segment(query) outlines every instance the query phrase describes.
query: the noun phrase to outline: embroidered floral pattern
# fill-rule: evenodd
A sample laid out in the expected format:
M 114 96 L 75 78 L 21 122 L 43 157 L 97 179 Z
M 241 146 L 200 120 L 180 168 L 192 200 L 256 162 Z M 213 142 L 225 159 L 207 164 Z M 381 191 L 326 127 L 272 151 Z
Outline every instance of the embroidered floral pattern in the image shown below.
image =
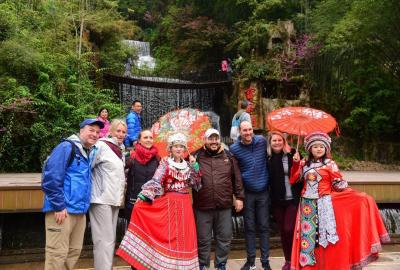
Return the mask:
M 302 266 L 315 264 L 315 260 L 314 249 L 316 244 L 317 228 L 318 220 L 317 205 L 316 200 L 312 199 L 302 198 L 300 205 L 301 209 L 301 238 L 300 263 Z
M 184 161 L 180 163 L 176 163 L 170 159 L 166 160 L 162 160 L 154 175 L 152 179 L 142 186 L 141 194 L 153 201 L 156 196 L 162 196 L 166 192 L 173 192 L 188 193 L 191 186 L 196 190 L 199 190 L 201 187 L 201 178 L 198 172 L 197 172 Z

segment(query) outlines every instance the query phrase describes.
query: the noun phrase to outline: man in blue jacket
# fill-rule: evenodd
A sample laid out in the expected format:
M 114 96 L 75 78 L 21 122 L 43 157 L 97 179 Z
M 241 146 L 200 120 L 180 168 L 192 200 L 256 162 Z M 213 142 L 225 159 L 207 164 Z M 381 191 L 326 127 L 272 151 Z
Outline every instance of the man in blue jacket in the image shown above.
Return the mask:
M 104 127 L 104 124 L 96 119 L 86 119 L 80 125 L 80 131 L 78 135 L 73 135 L 68 138 L 55 147 L 45 164 L 42 178 L 42 188 L 45 195 L 43 211 L 45 213 L 46 247 L 45 270 L 57 270 L 72 269 L 79 258 L 82 247 L 85 228 L 86 226 L 86 214 L 90 205 L 91 179 L 91 164 L 92 158 L 95 152 L 94 145 L 98 141 L 100 129 Z
M 137 140 L 142 128 L 141 125 L 141 118 L 140 114 L 142 110 L 142 105 L 140 101 L 139 100 L 135 100 L 132 102 L 132 106 L 130 111 L 126 117 L 126 123 L 128 128 L 127 133 L 127 135 L 124 143 L 126 147 L 132 147 L 133 145 Z
M 269 176 L 267 166 L 267 140 L 262 136 L 258 135 L 254 135 L 252 126 L 249 121 L 242 121 L 239 126 L 240 137 L 237 142 L 230 146 L 230 151 L 238 161 L 245 191 L 244 210 L 245 239 L 246 241 L 247 261 L 241 270 L 255 270 L 256 244 L 256 227 L 257 225 L 260 237 L 261 264 L 264 270 L 270 270 L 269 259 L 269 201 L 268 184 Z

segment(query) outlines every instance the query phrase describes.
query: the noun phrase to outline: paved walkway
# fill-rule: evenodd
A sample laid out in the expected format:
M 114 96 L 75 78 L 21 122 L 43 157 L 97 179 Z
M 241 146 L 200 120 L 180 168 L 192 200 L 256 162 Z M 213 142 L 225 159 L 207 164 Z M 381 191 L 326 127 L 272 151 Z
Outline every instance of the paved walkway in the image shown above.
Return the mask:
M 380 258 L 375 262 L 370 264 L 368 267 L 364 268 L 366 270 L 400 270 L 400 252 L 394 252 L 392 253 L 385 253 L 381 254 Z M 271 257 L 270 260 L 270 265 L 273 270 L 280 270 L 284 262 L 284 257 Z M 236 259 L 232 260 L 229 260 L 227 270 L 239 270 L 241 266 L 245 263 L 245 259 Z M 258 269 L 262 269 L 259 260 L 256 265 Z M 213 269 L 215 268 L 210 268 Z
M 384 248 L 385 252 L 380 253 L 379 259 L 375 262 L 368 265 L 364 270 L 400 270 L 400 245 L 385 245 Z M 8 264 L 4 265 L 0 264 L 0 270 L 43 270 L 44 266 L 44 262 L 32 262 L 28 263 L 24 263 L 8 265 Z M 239 270 L 241 266 L 245 263 L 245 259 L 243 259 L 243 251 L 232 251 L 232 257 L 236 257 L 238 259 L 229 259 L 227 267 L 228 270 Z M 279 256 L 282 252 L 279 250 L 271 250 L 273 254 L 270 258 L 270 264 L 273 270 L 281 270 L 285 258 Z M 75 270 L 93 270 L 93 260 L 89 258 L 81 258 Z M 130 270 L 130 267 L 116 255 L 114 263 L 116 266 L 112 270 Z M 261 266 L 259 260 L 257 262 L 257 269 L 261 270 Z M 212 266 L 209 270 L 213 270 Z M 338 270 L 333 268 L 332 268 L 332 270 Z
M 368 270 L 400 270 L 400 252 L 388 252 L 386 253 L 381 253 L 379 259 L 375 262 L 370 264 L 363 269 Z M 228 261 L 227 268 L 229 270 L 239 270 L 241 266 L 245 263 L 245 259 L 233 259 Z M 284 257 L 270 257 L 270 265 L 273 270 L 280 270 L 284 262 Z M 119 267 L 114 267 L 113 270 L 128 270 L 131 268 L 128 266 L 123 266 Z M 257 270 L 262 270 L 259 260 L 257 260 L 256 267 L 257 265 Z M 210 270 L 216 269 L 211 267 Z M 79 269 L 82 270 L 90 270 L 88 269 Z

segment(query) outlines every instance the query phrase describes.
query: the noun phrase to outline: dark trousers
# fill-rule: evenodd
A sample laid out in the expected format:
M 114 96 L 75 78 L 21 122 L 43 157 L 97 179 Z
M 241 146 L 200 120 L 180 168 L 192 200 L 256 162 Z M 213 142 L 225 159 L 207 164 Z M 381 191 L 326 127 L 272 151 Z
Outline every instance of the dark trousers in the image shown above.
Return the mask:
M 277 223 L 280 233 L 281 237 L 281 241 L 285 259 L 287 261 L 291 261 L 291 255 L 293 238 L 296 218 L 298 206 L 298 204 L 294 203 L 292 199 L 288 201 L 273 203 L 273 212 L 274 218 Z
M 215 254 L 215 264 L 217 267 L 222 263 L 227 263 L 233 231 L 232 230 L 232 211 L 230 207 L 229 209 L 203 210 L 195 209 L 195 213 L 197 234 L 199 263 L 208 267 L 210 263 L 210 256 L 212 236 L 214 237 L 216 243 Z
M 256 230 L 258 230 L 260 237 L 260 245 L 261 257 L 260 259 L 262 264 L 268 263 L 269 253 L 269 193 L 267 190 L 260 192 L 255 192 L 245 191 L 244 210 L 245 239 L 246 243 L 247 259 L 250 262 L 255 262 L 256 252 Z
M 124 211 L 124 218 L 126 219 L 128 226 L 129 224 L 133 208 L 133 205 L 129 207 L 127 206 L 125 206 Z
M 132 212 L 134 205 L 128 205 L 130 206 L 125 205 L 124 212 L 124 218 L 126 219 L 127 225 L 126 229 L 127 229 L 129 225 Z M 131 265 L 131 270 L 135 270 L 137 269 L 132 266 Z

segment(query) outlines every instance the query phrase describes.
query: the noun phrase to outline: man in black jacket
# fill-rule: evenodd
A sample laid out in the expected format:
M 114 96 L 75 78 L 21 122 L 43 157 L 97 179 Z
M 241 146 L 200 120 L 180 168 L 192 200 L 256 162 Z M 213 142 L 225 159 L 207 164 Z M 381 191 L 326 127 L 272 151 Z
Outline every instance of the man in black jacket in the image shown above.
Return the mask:
M 244 194 L 240 172 L 237 162 L 226 149 L 225 151 L 221 144 L 219 132 L 215 129 L 208 129 L 205 134 L 205 143 L 203 147 L 195 153 L 194 158 L 199 162 L 202 179 L 202 188 L 199 192 L 193 191 L 193 204 L 195 211 L 197 231 L 200 269 L 206 269 L 210 263 L 210 255 L 212 234 L 216 240 L 215 261 L 215 265 L 221 270 L 225 270 L 232 236 L 232 206 L 233 204 L 237 212 L 241 211 L 243 204 Z

